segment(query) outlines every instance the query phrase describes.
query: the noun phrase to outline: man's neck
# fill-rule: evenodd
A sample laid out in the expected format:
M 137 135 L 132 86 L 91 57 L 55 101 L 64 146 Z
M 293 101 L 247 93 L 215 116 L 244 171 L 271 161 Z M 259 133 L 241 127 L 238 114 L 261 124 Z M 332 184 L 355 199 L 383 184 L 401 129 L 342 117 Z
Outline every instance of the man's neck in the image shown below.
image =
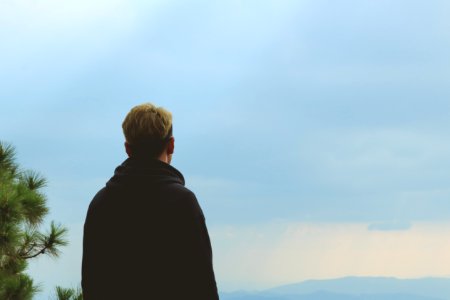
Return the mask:
M 159 157 L 158 158 L 159 160 L 167 164 L 170 164 L 170 160 L 169 156 L 165 153 L 164 153 Z

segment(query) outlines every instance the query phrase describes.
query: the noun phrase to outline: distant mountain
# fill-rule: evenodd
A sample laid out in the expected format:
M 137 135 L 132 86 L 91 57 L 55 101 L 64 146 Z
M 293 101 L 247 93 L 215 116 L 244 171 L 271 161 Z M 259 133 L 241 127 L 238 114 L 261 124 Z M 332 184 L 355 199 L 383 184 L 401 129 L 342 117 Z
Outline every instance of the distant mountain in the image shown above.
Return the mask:
M 344 278 L 325 280 L 311 280 L 293 284 L 285 285 L 258 292 L 245 292 L 221 293 L 221 300 L 450 300 L 450 279 L 440 278 L 406 279 L 401 279 L 381 277 L 346 277 Z
M 441 298 L 426 297 L 413 295 L 403 294 L 378 294 L 358 295 L 360 296 L 352 295 L 340 294 L 325 292 L 317 292 L 312 294 L 300 295 L 296 295 L 284 296 L 280 295 L 276 296 L 269 296 L 261 294 L 242 294 L 238 295 L 228 294 L 221 294 L 220 300 L 441 300 Z

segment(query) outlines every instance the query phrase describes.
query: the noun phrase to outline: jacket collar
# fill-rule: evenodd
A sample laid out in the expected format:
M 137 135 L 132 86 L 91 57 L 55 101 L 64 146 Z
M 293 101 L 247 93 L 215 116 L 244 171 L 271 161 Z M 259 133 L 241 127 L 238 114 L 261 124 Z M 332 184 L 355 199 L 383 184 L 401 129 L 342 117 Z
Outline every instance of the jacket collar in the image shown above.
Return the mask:
M 184 177 L 180 171 L 174 167 L 158 159 L 150 158 L 142 158 L 130 157 L 115 169 L 114 176 L 108 181 L 107 185 L 122 185 L 126 183 L 136 182 L 136 183 L 144 181 L 149 184 L 152 183 L 177 183 L 185 186 L 185 181 Z

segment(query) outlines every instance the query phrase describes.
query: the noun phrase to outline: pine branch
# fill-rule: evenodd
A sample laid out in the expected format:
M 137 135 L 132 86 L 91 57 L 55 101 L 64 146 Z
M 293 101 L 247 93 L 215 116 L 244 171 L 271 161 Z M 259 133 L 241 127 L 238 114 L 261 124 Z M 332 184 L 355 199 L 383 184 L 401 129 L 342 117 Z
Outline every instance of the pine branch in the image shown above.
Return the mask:
M 75 294 L 75 290 L 70 288 L 63 288 L 59 286 L 56 287 L 56 291 L 57 299 L 60 300 L 71 300 L 72 298 Z
M 48 208 L 46 205 L 46 201 L 45 196 L 41 194 L 34 190 L 31 190 L 27 187 L 22 187 L 26 190 L 21 191 L 21 198 L 22 214 L 26 222 L 30 225 L 36 227 L 41 223 L 48 212 Z
M 22 172 L 20 175 L 20 181 L 24 183 L 27 187 L 29 189 L 33 191 L 36 191 L 46 186 L 47 185 L 47 181 L 40 173 L 30 170 L 29 170 Z
M 42 254 L 48 254 L 49 256 L 58 257 L 60 252 L 58 247 L 65 246 L 68 244 L 67 240 L 65 239 L 67 234 L 67 229 L 60 225 L 56 225 L 52 221 L 49 233 L 45 235 L 37 233 L 35 238 L 39 241 L 31 243 L 29 248 L 27 250 L 19 253 L 21 259 L 30 259 L 38 256 Z
M 63 288 L 57 285 L 55 289 L 57 300 L 83 300 L 83 298 L 82 291 L 80 287 L 74 288 Z
M 17 166 L 15 162 L 15 158 L 16 154 L 15 148 L 13 146 L 0 141 L 0 170 L 4 170 L 13 171 L 14 174 L 17 169 Z

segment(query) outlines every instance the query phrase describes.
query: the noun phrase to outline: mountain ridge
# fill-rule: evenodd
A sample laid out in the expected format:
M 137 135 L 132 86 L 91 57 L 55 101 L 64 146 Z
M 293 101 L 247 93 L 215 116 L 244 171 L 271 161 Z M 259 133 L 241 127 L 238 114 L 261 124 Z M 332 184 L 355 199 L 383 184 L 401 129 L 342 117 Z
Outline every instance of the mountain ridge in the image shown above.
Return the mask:
M 242 291 L 229 293 L 221 293 L 221 299 L 228 300 L 318 300 L 339 300 L 343 299 L 354 300 L 404 300 L 450 300 L 450 278 L 440 277 L 430 277 L 411 279 L 401 279 L 393 277 L 367 277 L 349 276 L 340 278 L 320 280 L 308 280 L 296 283 L 287 284 L 259 291 L 251 292 Z

